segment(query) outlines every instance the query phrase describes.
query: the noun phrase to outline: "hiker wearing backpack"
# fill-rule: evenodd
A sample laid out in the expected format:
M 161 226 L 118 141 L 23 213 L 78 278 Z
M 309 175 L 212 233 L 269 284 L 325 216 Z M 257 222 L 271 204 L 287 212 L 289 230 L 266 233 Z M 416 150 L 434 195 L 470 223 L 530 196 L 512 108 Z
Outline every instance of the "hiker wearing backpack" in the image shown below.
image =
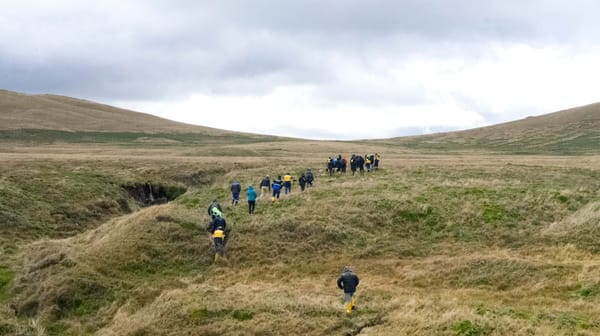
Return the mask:
M 257 194 L 252 185 L 251 184 L 248 188 L 247 193 L 247 198 L 249 209 L 249 214 L 253 214 L 254 212 L 256 202 Z
M 307 168 L 306 173 L 305 172 L 307 187 L 311 186 L 309 187 L 312 187 L 313 186 L 314 176 L 312 171 L 311 168 Z
M 359 279 L 357 275 L 353 272 L 349 266 L 344 266 L 342 273 L 337 280 L 337 284 L 338 288 L 344 290 L 344 299 L 346 311 L 349 315 L 355 307 L 355 301 L 354 294 L 359 283 Z
M 238 181 L 234 181 L 231 185 L 231 188 L 230 188 L 232 195 L 232 205 L 237 205 L 239 201 L 239 197 L 241 190 L 241 185 Z
M 272 186 L 272 201 L 278 200 L 280 196 L 280 193 L 283 183 L 281 179 L 281 176 L 277 176 L 279 177 L 275 180 L 273 182 L 271 188 Z
M 306 179 L 305 173 L 302 173 L 298 180 L 302 193 L 303 192 L 305 188 L 307 181 L 307 177 Z
M 361 175 L 365 174 L 364 173 L 364 164 L 365 162 L 363 157 L 359 155 L 358 154 L 355 158 L 355 164 L 358 169 L 359 170 Z
M 261 191 L 260 195 L 260 199 L 264 198 L 264 197 L 269 195 L 271 191 L 271 184 L 270 180 L 269 175 L 267 175 L 261 180 L 260 185 Z
M 227 225 L 225 219 L 220 216 L 213 216 L 210 222 L 207 227 L 207 231 L 210 233 L 214 243 L 215 249 L 215 262 L 220 258 L 224 257 L 225 252 L 226 236 Z
M 352 174 L 353 177 L 354 175 L 357 167 L 356 162 L 356 158 L 355 154 L 352 154 L 351 156 L 350 163 L 350 167 Z

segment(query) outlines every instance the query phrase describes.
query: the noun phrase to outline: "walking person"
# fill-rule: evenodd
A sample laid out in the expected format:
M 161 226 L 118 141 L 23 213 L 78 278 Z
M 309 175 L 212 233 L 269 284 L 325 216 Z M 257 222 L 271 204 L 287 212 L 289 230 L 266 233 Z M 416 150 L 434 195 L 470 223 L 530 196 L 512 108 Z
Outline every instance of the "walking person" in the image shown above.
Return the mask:
M 355 307 L 355 300 L 354 296 L 356 289 L 359 284 L 359 279 L 357 275 L 353 272 L 349 266 L 344 266 L 343 271 L 339 278 L 337 280 L 337 284 L 338 288 L 344 290 L 344 299 L 346 311 L 349 315 Z
M 307 179 L 304 173 L 302 173 L 298 180 L 302 193 L 305 189 L 305 187 L 307 183 Z
M 381 156 L 377 153 L 375 153 L 373 167 L 374 171 L 377 171 L 379 167 L 380 157 Z
M 239 197 L 241 190 L 241 185 L 238 181 L 234 181 L 232 184 L 230 189 L 232 194 L 232 205 L 237 205 L 239 201 Z
M 306 177 L 307 187 L 311 187 L 313 186 L 314 176 L 313 172 L 312 172 L 311 168 L 307 168 L 305 175 Z
M 249 209 L 249 214 L 253 214 L 254 213 L 257 195 L 257 194 L 252 185 L 251 184 L 248 188 L 247 193 L 247 198 Z
M 266 196 L 267 198 L 268 196 L 271 192 L 271 184 L 269 175 L 267 175 L 261 180 L 260 185 L 261 191 L 260 195 L 260 199 L 262 199 Z
M 292 176 L 288 173 L 285 174 L 283 178 L 283 183 L 285 195 L 286 195 L 291 192 Z
M 214 215 L 206 230 L 210 233 L 214 243 L 215 252 L 214 259 L 215 262 L 224 257 L 225 253 L 226 235 L 227 227 L 225 219 L 223 217 Z
M 274 201 L 279 200 L 281 188 L 282 188 L 283 183 L 281 179 L 281 176 L 277 176 L 279 177 L 275 180 L 273 182 L 271 188 L 272 186 L 272 201 Z

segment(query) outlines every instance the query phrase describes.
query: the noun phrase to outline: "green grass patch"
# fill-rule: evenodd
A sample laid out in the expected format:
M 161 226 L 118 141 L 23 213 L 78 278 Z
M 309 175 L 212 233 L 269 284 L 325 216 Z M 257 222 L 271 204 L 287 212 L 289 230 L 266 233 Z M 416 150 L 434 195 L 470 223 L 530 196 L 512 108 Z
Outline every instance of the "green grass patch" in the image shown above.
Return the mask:
M 595 284 L 587 286 L 582 286 L 578 289 L 573 292 L 573 296 L 580 298 L 589 299 L 597 297 L 600 292 L 600 283 L 595 283 Z
M 477 323 L 470 320 L 464 320 L 454 324 L 452 328 L 455 332 L 455 336 L 482 336 L 489 335 L 493 330 L 484 326 L 482 326 Z
M 0 302 L 4 301 L 10 297 L 9 292 L 10 285 L 11 285 L 15 276 L 15 272 L 9 268 L 5 266 L 0 266 Z

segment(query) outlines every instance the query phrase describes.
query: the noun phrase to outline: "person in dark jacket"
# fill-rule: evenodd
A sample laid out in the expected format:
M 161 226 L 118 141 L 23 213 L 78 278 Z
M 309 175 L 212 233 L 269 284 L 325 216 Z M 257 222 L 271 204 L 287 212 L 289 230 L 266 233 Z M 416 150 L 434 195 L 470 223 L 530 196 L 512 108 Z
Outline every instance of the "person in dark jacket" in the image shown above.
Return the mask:
M 269 175 L 267 175 L 261 180 L 260 185 L 261 192 L 259 198 L 261 199 L 265 197 L 266 196 L 267 198 L 271 191 L 271 184 Z
M 312 172 L 311 168 L 307 168 L 306 172 L 305 173 L 307 185 L 307 187 L 311 186 L 311 187 L 313 186 L 314 176 L 313 172 Z
M 302 173 L 298 180 L 302 193 L 303 192 L 307 183 L 307 181 L 306 177 L 304 173 Z
M 354 308 L 355 302 L 354 294 L 359 283 L 359 279 L 357 275 L 353 272 L 349 266 L 345 266 L 341 275 L 337 280 L 337 287 L 344 290 L 345 297 L 344 302 L 345 300 L 346 313 L 350 314 Z
M 227 226 L 226 222 L 224 218 L 220 216 L 213 216 L 210 222 L 207 227 L 207 231 L 209 231 L 213 240 L 215 247 L 215 263 L 220 257 L 224 257 L 226 240 L 226 234 Z
M 237 205 L 239 201 L 239 197 L 241 190 L 241 185 L 238 181 L 234 181 L 231 186 L 232 200 L 232 205 Z

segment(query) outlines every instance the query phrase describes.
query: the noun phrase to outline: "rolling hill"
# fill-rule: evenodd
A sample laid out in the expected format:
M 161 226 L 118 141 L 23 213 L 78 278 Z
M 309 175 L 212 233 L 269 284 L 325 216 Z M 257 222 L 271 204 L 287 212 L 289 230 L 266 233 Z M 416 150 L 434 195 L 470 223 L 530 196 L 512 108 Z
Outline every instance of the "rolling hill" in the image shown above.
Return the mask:
M 46 143 L 64 142 L 71 143 L 127 143 L 133 141 L 137 143 L 167 144 L 232 143 L 249 143 L 290 139 L 278 137 L 229 131 L 181 123 L 138 112 L 118 108 L 89 101 L 56 95 L 32 95 L 0 90 L 0 140 Z M 600 153 L 600 103 L 597 103 L 539 116 L 471 130 L 367 141 L 375 144 L 428 152 L 473 152 L 486 151 L 515 154 L 590 154 Z
M 0 129 L 47 129 L 67 131 L 97 131 L 130 132 L 164 133 L 173 132 L 202 133 L 219 135 L 227 132 L 225 131 L 211 128 L 180 123 L 146 114 L 118 108 L 85 100 L 49 94 L 35 95 L 24 94 L 4 90 L 0 90 Z
M 171 143 L 180 144 L 250 142 L 270 141 L 283 138 L 239 132 L 229 131 L 177 122 L 143 113 L 118 108 L 85 100 L 49 94 L 33 95 L 0 90 L 0 141 L 36 143 L 40 144 L 61 142 L 72 143 L 127 143 L 133 141 L 140 143 L 166 144 Z
M 583 106 L 543 115 L 481 128 L 455 132 L 442 133 L 420 136 L 396 138 L 381 141 L 382 143 L 405 146 L 410 148 L 424 150 L 485 150 L 509 153 L 530 154 L 573 154 L 600 153 L 600 102 L 589 105 Z

